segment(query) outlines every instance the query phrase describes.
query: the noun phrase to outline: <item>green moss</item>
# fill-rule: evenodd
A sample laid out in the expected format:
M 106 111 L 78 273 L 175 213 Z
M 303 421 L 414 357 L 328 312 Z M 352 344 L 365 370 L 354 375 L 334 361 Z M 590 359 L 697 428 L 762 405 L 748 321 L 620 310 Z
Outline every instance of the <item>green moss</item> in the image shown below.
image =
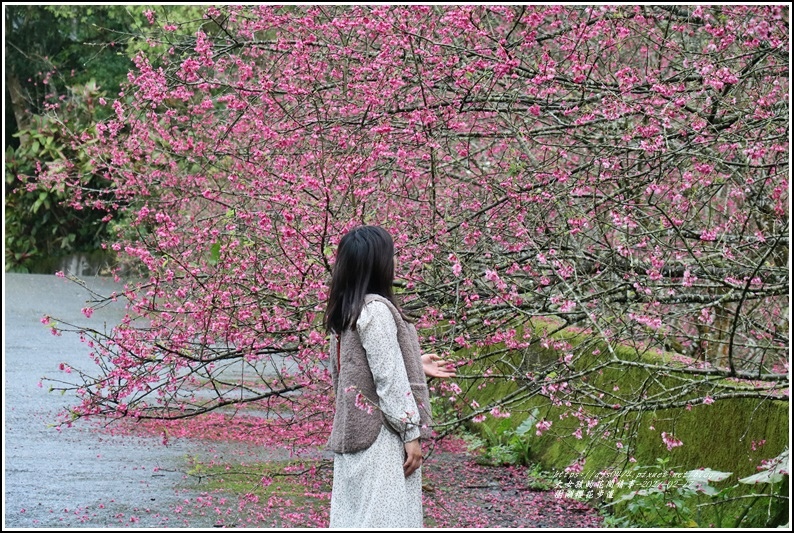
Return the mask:
M 601 437 L 598 425 L 599 437 L 578 439 L 572 435 L 580 425 L 579 420 L 564 416 L 566 409 L 551 405 L 546 398 L 531 392 L 532 384 L 527 382 L 526 392 L 509 406 L 511 419 L 495 419 L 491 417 L 481 424 L 471 424 L 470 428 L 484 435 L 514 430 L 533 409 L 538 409 L 539 417 L 553 422 L 552 429 L 539 437 L 532 431 L 526 436 L 531 440 L 532 458 L 550 470 L 562 470 L 580 457 L 586 457 L 584 476 L 606 470 L 628 471 L 633 465 L 655 465 L 657 458 L 669 458 L 669 468 L 681 473 L 703 467 L 734 473 L 723 485 L 735 484 L 740 478 L 753 474 L 762 460 L 777 456 L 788 446 L 789 436 L 788 402 L 776 400 L 760 401 L 754 398 L 725 398 L 708 405 L 701 403 L 649 412 L 637 411 L 623 414 L 606 438 Z M 651 396 L 683 383 L 684 378 L 672 369 L 666 373 L 654 372 L 638 367 L 628 367 L 616 363 L 588 376 L 591 386 L 607 391 L 617 386 L 630 397 Z M 497 352 L 505 367 L 527 369 L 526 362 L 531 357 L 541 379 L 549 372 L 557 357 L 554 351 L 539 349 L 529 358 L 526 352 L 512 354 L 497 346 L 484 353 L 471 366 L 472 375 L 482 374 L 490 353 Z M 483 406 L 498 405 L 503 398 L 520 390 L 519 382 L 496 379 L 484 386 L 486 380 L 472 380 L 466 399 L 473 399 Z M 575 364 L 578 369 L 588 368 L 598 360 L 591 354 L 596 345 L 585 334 L 562 332 L 556 337 L 569 341 L 582 354 Z M 616 347 L 615 354 L 623 360 L 671 364 L 671 358 L 665 354 L 643 353 L 627 347 Z M 698 519 L 713 522 L 715 512 L 740 515 L 747 499 L 716 510 L 704 506 Z M 709 384 L 705 379 L 701 387 L 693 387 L 686 395 L 699 403 Z M 668 450 L 661 436 L 663 432 L 674 436 L 685 444 Z M 607 409 L 590 409 L 601 418 L 617 415 Z M 737 495 L 752 493 L 753 487 L 742 485 L 735 490 Z M 616 442 L 622 442 L 623 448 L 617 448 Z

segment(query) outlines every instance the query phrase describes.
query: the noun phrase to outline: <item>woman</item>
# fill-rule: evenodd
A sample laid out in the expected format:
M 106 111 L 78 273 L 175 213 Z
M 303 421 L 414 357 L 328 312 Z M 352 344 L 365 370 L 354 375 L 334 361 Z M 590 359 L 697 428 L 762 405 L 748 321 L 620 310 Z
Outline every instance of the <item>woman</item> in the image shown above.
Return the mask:
M 420 439 L 430 437 L 430 407 L 425 374 L 435 377 L 454 376 L 451 366 L 433 354 L 421 356 L 416 329 L 409 323 L 396 305 L 392 290 L 394 275 L 394 250 L 392 237 L 378 226 L 360 226 L 347 233 L 340 241 L 330 287 L 325 318 L 326 329 L 331 333 L 331 369 L 336 398 L 336 410 L 328 448 L 335 452 L 330 519 L 330 528 L 422 527 L 421 472 L 422 455 Z

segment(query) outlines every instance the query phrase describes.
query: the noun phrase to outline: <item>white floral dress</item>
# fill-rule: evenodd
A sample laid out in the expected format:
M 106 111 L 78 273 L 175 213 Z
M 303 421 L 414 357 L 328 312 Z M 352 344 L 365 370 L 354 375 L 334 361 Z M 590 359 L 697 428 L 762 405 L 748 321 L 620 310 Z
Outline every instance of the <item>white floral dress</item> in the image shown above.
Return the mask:
M 330 528 L 421 528 L 423 524 L 422 514 L 421 467 L 406 479 L 402 470 L 406 455 L 403 440 L 384 426 L 376 440 L 369 448 L 355 453 L 335 454 L 330 516 Z M 381 302 L 373 301 L 363 307 L 356 326 L 362 342 L 375 383 L 381 410 L 390 414 L 395 426 L 405 423 L 399 420 L 409 420 L 413 427 L 396 427 L 404 435 L 405 443 L 419 437 L 418 410 L 412 394 L 397 338 L 396 324 L 388 307 Z

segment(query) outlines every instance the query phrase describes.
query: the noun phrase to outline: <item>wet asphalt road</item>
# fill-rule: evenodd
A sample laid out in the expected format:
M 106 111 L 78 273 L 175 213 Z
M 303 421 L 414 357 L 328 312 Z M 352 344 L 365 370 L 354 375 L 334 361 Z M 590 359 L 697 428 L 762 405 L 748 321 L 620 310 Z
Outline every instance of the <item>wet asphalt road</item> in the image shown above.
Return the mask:
M 3 389 L 4 507 L 3 531 L 9 528 L 188 527 L 212 527 L 212 517 L 191 517 L 189 522 L 170 511 L 175 505 L 201 494 L 184 474 L 186 454 L 217 458 L 225 452 L 185 441 L 176 441 L 165 447 L 156 439 L 136 439 L 106 435 L 81 423 L 59 432 L 51 426 L 57 411 L 75 399 L 47 391 L 47 385 L 38 386 L 42 376 L 59 378 L 58 365 L 63 362 L 87 369 L 93 364 L 88 357 L 89 349 L 73 334 L 54 335 L 39 321 L 45 313 L 73 323 L 90 325 L 96 329 L 117 323 L 124 314 L 120 307 L 97 310 L 89 320 L 80 311 L 91 296 L 80 286 L 52 275 L 4 274 L 4 385 Z M 85 277 L 87 284 L 105 295 L 120 288 L 109 277 Z

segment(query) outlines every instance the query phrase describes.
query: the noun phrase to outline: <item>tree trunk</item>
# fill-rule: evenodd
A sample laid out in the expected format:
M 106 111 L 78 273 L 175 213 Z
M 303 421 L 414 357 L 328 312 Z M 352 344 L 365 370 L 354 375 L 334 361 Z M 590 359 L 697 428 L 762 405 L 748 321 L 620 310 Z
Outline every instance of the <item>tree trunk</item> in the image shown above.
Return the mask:
M 6 71 L 6 88 L 8 92 L 8 96 L 16 123 L 16 131 L 27 129 L 30 124 L 30 114 L 28 110 L 28 105 L 24 92 L 17 76 L 13 73 Z M 14 132 L 8 132 L 9 134 Z

